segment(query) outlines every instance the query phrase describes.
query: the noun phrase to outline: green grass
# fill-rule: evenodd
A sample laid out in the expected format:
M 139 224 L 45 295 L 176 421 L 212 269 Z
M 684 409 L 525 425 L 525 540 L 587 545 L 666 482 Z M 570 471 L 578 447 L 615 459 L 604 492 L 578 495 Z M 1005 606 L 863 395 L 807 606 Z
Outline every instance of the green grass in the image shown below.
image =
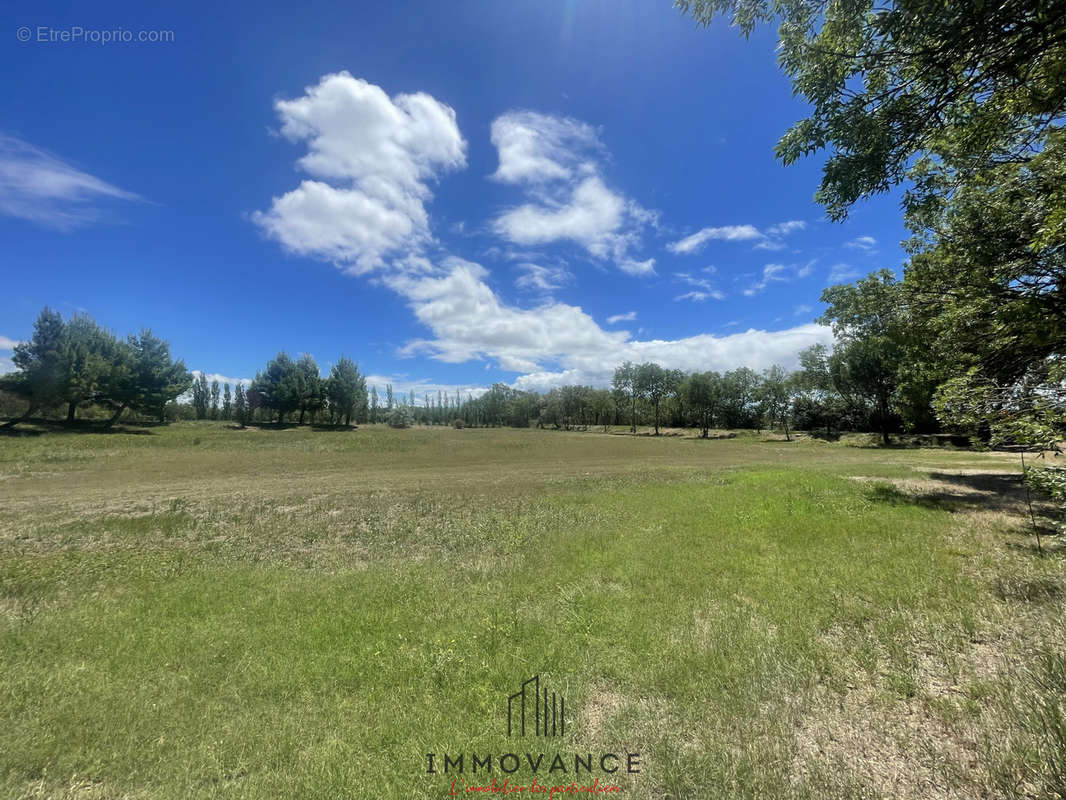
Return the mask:
M 978 470 L 1009 477 L 1018 467 L 1002 456 L 950 451 L 888 450 L 745 437 L 714 441 L 538 431 L 364 428 L 356 431 L 234 430 L 219 424 L 182 424 L 136 433 L 44 435 L 0 439 L 0 795 L 15 797 L 431 798 L 448 796 L 451 778 L 426 774 L 425 753 L 641 752 L 643 772 L 617 781 L 634 798 L 898 797 L 1023 795 L 1054 796 L 1044 768 L 1064 754 L 1038 732 L 1056 705 L 1017 717 L 1012 700 L 1043 685 L 1031 649 L 1062 653 L 1063 559 L 1036 557 L 1022 522 L 982 494 L 942 496 L 919 487 Z M 563 740 L 507 739 L 505 698 L 534 673 L 567 699 L 567 735 Z

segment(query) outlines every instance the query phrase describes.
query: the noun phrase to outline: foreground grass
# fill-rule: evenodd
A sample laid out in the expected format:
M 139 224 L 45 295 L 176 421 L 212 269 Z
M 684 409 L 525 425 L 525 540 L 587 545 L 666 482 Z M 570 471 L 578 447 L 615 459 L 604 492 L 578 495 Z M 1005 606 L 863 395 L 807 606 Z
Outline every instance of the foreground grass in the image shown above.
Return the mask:
M 974 453 L 882 450 L 743 439 L 706 442 L 506 430 L 235 431 L 220 425 L 178 425 L 142 433 L 24 437 L 0 441 L 0 703 L 0 791 L 13 797 L 447 797 L 452 778 L 427 774 L 425 753 L 640 752 L 644 770 L 616 781 L 637 798 L 1054 796 L 1056 688 L 1063 604 L 1062 559 L 1037 557 L 1009 502 L 966 485 L 974 471 L 1010 486 L 1013 461 Z M 506 696 L 534 673 L 567 698 L 567 734 L 561 741 L 506 737 Z

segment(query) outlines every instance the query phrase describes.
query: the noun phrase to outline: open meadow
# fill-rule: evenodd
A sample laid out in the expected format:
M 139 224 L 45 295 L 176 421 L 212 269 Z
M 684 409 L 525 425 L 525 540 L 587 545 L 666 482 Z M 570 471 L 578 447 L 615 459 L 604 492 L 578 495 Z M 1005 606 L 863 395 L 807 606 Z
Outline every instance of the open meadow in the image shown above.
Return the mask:
M 1066 788 L 1066 725 L 1059 700 L 1066 687 L 1063 560 L 1052 539 L 1038 556 L 1015 455 L 947 450 L 861 447 L 811 440 L 788 442 L 751 435 L 712 441 L 537 430 L 363 427 L 351 431 L 251 428 L 207 423 L 3 437 L 0 454 L 0 796 L 16 798 L 436 798 L 489 782 L 616 785 L 630 798 L 856 798 L 1061 797 Z M 533 676 L 565 698 L 565 734 L 553 738 L 507 735 L 507 697 Z M 471 754 L 493 754 L 493 772 L 471 774 Z M 499 755 L 514 752 L 524 761 L 517 773 L 501 772 Z M 595 770 L 574 775 L 574 753 L 595 755 Z M 443 754 L 462 755 L 466 771 L 443 773 Z M 621 754 L 619 772 L 600 771 L 601 753 Z M 524 760 L 527 752 L 549 754 L 536 776 Z M 556 751 L 570 759 L 564 772 L 546 770 Z M 639 754 L 639 772 L 626 773 L 626 753 Z

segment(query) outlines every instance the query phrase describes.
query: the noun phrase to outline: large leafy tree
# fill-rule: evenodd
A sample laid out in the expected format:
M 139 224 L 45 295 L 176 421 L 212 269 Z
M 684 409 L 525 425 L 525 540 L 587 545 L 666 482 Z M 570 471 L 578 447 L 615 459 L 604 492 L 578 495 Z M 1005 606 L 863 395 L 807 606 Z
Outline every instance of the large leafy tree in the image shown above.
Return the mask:
M 1025 163 L 1042 151 L 1048 136 L 1060 126 L 1066 107 L 1066 5 L 1058 0 L 1017 0 L 1005 3 L 922 0 L 677 0 L 676 5 L 705 25 L 721 14 L 747 35 L 761 22 L 779 22 L 779 61 L 797 92 L 811 104 L 810 116 L 796 123 L 779 141 L 776 153 L 786 164 L 823 149 L 830 151 L 817 197 L 833 218 L 842 219 L 856 200 L 882 191 L 911 178 L 908 205 L 915 208 L 998 165 Z
M 853 405 L 867 401 L 873 406 L 878 427 L 885 445 L 889 443 L 889 436 L 893 423 L 894 399 L 899 384 L 901 368 L 906 359 L 910 327 L 903 300 L 903 287 L 888 270 L 881 270 L 853 284 L 831 286 L 823 292 L 821 300 L 829 306 L 818 321 L 832 327 L 837 342 L 829 362 L 837 391 L 850 399 Z
M 791 441 L 791 406 L 794 389 L 794 382 L 789 374 L 780 365 L 775 365 L 764 371 L 757 392 L 758 401 L 764 423 L 771 428 L 776 424 L 780 424 L 786 434 L 786 440 Z
M 720 381 L 720 410 L 723 424 L 731 428 L 741 428 L 752 427 L 757 423 L 756 406 L 758 398 L 759 375 L 748 367 L 740 367 L 722 374 Z
M 638 367 L 627 360 L 620 366 L 615 369 L 612 382 L 612 389 L 617 399 L 629 406 L 630 416 L 630 427 L 631 433 L 636 433 L 636 405 L 640 392 L 637 379 Z
M 707 438 L 709 434 L 709 429 L 714 422 L 721 405 L 721 398 L 722 384 L 720 375 L 715 372 L 695 372 L 688 376 L 682 384 L 681 391 L 685 395 L 688 405 L 694 411 L 701 433 L 702 438 Z
M 660 432 L 660 410 L 662 402 L 672 390 L 672 374 L 658 364 L 649 362 L 642 364 L 636 368 L 635 377 L 636 393 L 640 396 L 647 399 L 652 405 L 654 413 L 654 428 L 656 437 Z
M 1061 132 L 1050 139 L 1047 149 L 1025 164 L 1007 164 L 959 188 L 949 200 L 939 205 L 934 213 L 910 214 L 907 221 L 918 234 L 907 244 L 912 254 L 905 274 L 915 312 L 928 328 L 928 341 L 937 343 L 940 357 L 949 361 L 955 375 L 976 367 L 983 377 L 1003 386 L 1021 378 L 1032 367 L 1052 355 L 1066 352 L 1066 167 L 1066 137 Z

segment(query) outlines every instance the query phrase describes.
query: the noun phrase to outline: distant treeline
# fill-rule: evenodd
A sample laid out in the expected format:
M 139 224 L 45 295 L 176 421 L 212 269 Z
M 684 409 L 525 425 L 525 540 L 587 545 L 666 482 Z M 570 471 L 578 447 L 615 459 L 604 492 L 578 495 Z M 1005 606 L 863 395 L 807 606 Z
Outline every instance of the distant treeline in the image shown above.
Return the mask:
M 547 392 L 523 391 L 499 382 L 475 398 L 472 392 L 394 393 L 392 385 L 371 388 L 353 360 L 342 356 L 325 378 L 309 354 L 294 359 L 282 351 L 248 385 L 220 383 L 188 371 L 182 361 L 172 359 L 168 344 L 147 330 L 121 340 L 83 314 L 66 321 L 50 308 L 41 311 L 32 338 L 13 349 L 16 372 L 0 378 L 0 411 L 12 425 L 35 414 L 75 421 L 78 414 L 112 424 L 124 413 L 143 420 L 222 419 L 239 423 L 351 424 L 384 422 L 400 428 L 411 424 L 572 428 L 613 425 L 699 428 L 705 436 L 711 428 L 779 428 L 784 430 L 879 431 L 886 442 L 894 431 L 934 432 L 942 420 L 961 431 L 986 436 L 1001 420 L 1016 420 L 1019 408 L 1055 436 L 1062 432 L 1053 374 L 1033 371 L 1032 387 L 1018 383 L 996 393 L 971 379 L 965 365 L 939 360 L 927 329 L 916 322 L 905 288 L 888 270 L 850 284 L 830 287 L 821 295 L 828 308 L 818 322 L 833 326 L 834 346 L 815 345 L 798 354 L 798 369 L 789 372 L 777 365 L 759 373 L 745 366 L 725 372 L 672 370 L 655 363 L 625 363 L 615 369 L 610 389 L 570 384 Z M 1033 437 L 1012 421 L 1009 436 L 1018 441 Z
M 909 422 L 912 428 L 928 424 L 932 416 L 905 418 L 884 391 L 885 381 L 865 379 L 850 363 L 847 343 L 831 351 L 821 345 L 800 353 L 801 368 L 791 374 L 777 366 L 759 373 L 744 367 L 722 373 L 673 371 L 654 363 L 624 364 L 615 369 L 611 389 L 580 385 L 562 386 L 546 392 L 521 391 L 499 382 L 475 398 L 472 392 L 394 393 L 392 386 L 370 387 L 352 359 L 341 357 L 324 378 L 315 360 L 307 354 L 294 359 L 282 351 L 249 384 L 212 381 L 203 373 L 192 374 L 181 360 L 172 359 L 168 343 L 146 329 L 122 340 L 81 313 L 65 321 L 59 313 L 47 308 L 37 317 L 32 338 L 15 347 L 13 360 L 18 371 L 0 378 L 0 388 L 8 395 L 3 407 L 11 425 L 35 415 L 75 421 L 78 414 L 111 425 L 125 413 L 140 420 L 217 419 L 239 423 L 353 424 L 386 422 L 398 428 L 416 424 L 436 425 L 577 428 L 644 425 L 700 428 L 705 436 L 710 428 L 761 428 L 847 430 L 881 430 L 885 435 Z M 22 404 L 16 411 L 11 398 Z

